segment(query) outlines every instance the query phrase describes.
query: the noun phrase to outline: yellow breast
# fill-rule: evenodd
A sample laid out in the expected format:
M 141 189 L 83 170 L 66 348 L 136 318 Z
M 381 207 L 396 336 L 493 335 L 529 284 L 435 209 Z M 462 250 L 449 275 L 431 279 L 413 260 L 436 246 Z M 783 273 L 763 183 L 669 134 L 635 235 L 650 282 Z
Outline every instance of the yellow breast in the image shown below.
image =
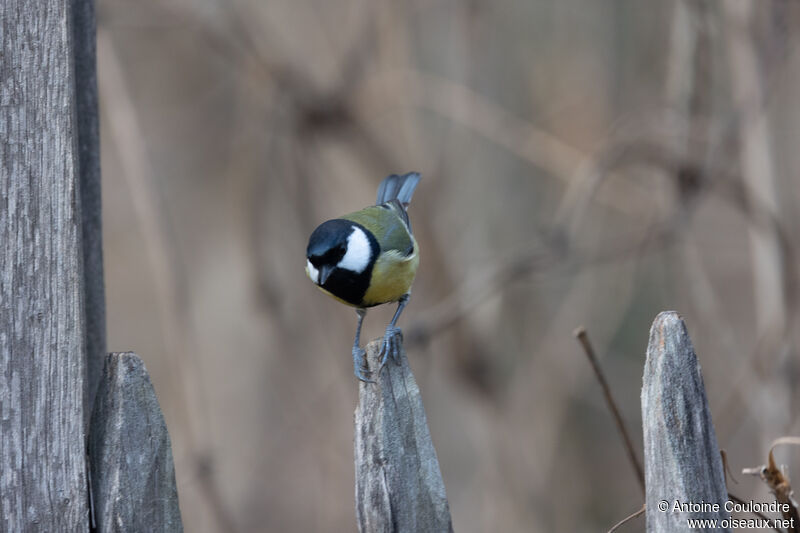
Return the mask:
M 372 306 L 399 300 L 403 295 L 409 293 L 414 280 L 419 262 L 418 246 L 414 241 L 414 251 L 412 255 L 405 257 L 400 252 L 393 250 L 381 254 L 374 264 L 370 284 L 363 298 L 363 305 Z

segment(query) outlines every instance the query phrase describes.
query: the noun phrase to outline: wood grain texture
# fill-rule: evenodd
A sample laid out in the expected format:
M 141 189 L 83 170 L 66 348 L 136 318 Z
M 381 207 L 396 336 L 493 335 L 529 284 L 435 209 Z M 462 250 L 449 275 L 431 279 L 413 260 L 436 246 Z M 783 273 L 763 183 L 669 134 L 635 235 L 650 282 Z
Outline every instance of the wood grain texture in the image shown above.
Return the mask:
M 401 349 L 400 364 L 389 361 L 375 383 L 359 383 L 359 401 L 355 413 L 355 441 L 354 448 L 355 470 L 356 515 L 359 532 L 452 532 L 451 517 L 436 453 L 432 442 L 420 393 L 409 366 L 405 351 Z M 373 341 L 367 347 L 368 366 L 375 377 L 379 362 L 380 341 Z
M 88 525 L 83 398 L 84 392 L 85 352 L 79 194 L 74 126 L 75 111 L 69 0 L 33 2 L 11 0 L 0 2 L 0 184 L 0 385 L 0 531 L 87 531 Z
M 650 333 L 641 397 L 644 439 L 647 532 L 689 531 L 686 518 L 724 519 L 730 515 L 724 511 L 723 503 L 728 499 L 721 458 L 707 401 L 700 367 L 684 322 L 676 312 L 661 312 L 654 321 Z M 673 512 L 674 501 L 682 502 L 710 502 L 719 504 L 720 512 Z M 665 512 L 658 509 L 658 503 L 667 501 L 669 509 Z
M 158 401 L 143 362 L 135 353 L 113 353 L 108 356 L 95 403 L 90 432 L 90 455 L 96 524 L 99 532 L 179 532 L 183 530 L 181 520 L 170 439 Z

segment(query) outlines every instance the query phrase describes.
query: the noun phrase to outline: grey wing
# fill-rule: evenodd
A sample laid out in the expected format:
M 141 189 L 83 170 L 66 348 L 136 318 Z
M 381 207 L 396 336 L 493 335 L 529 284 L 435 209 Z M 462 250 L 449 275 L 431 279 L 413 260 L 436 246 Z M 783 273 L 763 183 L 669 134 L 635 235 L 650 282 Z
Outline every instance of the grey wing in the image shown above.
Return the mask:
M 376 205 L 380 205 L 396 199 L 404 208 L 409 205 L 415 189 L 421 179 L 421 175 L 416 172 L 413 172 L 402 175 L 390 175 L 382 181 L 378 189 Z
M 396 214 L 395 222 L 389 223 L 385 226 L 385 232 L 380 240 L 382 248 L 386 250 L 397 250 L 406 256 L 410 255 L 414 250 L 412 233 L 407 213 L 400 203 L 396 199 L 382 205 L 381 208 L 388 208 Z
M 404 223 L 409 233 L 412 233 L 411 225 L 409 217 L 403 204 L 400 203 L 396 198 L 390 201 L 383 204 L 383 207 L 393 210 L 397 215 Z

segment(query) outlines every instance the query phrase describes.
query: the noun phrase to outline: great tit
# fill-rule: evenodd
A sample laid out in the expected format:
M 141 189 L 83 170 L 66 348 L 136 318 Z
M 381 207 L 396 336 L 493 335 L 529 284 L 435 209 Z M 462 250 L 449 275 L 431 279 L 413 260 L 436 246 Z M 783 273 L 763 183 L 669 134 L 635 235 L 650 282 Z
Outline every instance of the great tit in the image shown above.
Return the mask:
M 395 324 L 407 304 L 419 261 L 419 252 L 406 210 L 421 176 L 415 172 L 402 175 L 390 175 L 382 181 L 378 189 L 376 205 L 322 223 L 311 234 L 307 248 L 306 274 L 320 289 L 341 302 L 356 308 L 358 319 L 352 352 L 355 376 L 361 381 L 374 382 L 365 376 L 365 352 L 360 346 L 360 334 L 366 308 L 392 302 L 398 302 L 397 310 L 386 329 L 381 348 L 381 369 L 391 353 L 396 358 L 403 332 Z

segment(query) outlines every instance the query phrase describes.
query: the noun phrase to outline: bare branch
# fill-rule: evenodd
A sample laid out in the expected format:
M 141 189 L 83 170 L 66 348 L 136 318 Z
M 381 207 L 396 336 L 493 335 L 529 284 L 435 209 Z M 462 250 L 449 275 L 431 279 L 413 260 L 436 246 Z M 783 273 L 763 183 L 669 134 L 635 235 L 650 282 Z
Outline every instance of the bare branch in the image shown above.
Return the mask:
M 636 455 L 634 447 L 631 439 L 629 433 L 606 380 L 584 327 L 580 326 L 572 333 L 581 344 L 588 359 L 594 371 L 596 377 L 601 386 L 607 404 L 617 425 L 618 431 L 623 439 L 630 462 L 634 469 L 643 494 L 645 493 L 645 479 L 642 467 Z
M 642 504 L 642 507 L 638 510 L 614 525 L 612 528 L 608 530 L 608 533 L 613 533 L 619 529 L 622 526 L 628 522 L 644 514 L 646 510 L 646 506 Z

